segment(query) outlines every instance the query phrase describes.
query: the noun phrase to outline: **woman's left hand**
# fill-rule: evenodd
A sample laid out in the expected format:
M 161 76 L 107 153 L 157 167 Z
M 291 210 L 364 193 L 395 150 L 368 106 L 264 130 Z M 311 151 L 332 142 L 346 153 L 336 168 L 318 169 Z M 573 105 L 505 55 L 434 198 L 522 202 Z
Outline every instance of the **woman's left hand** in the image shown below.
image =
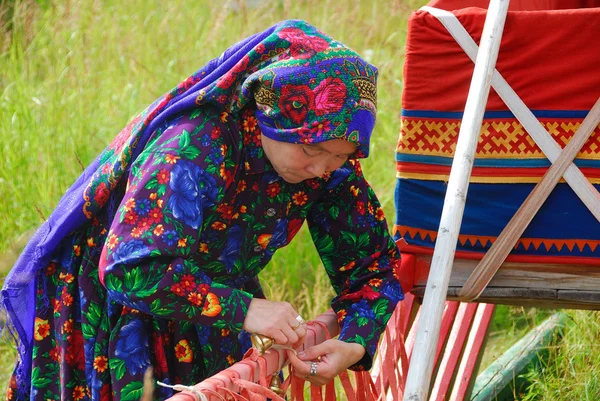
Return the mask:
M 288 355 L 290 362 L 294 368 L 295 375 L 307 380 L 313 384 L 320 386 L 324 385 L 361 359 L 366 351 L 362 345 L 354 343 L 348 343 L 335 339 L 330 339 L 320 344 L 310 347 L 296 355 L 293 351 L 288 351 Z

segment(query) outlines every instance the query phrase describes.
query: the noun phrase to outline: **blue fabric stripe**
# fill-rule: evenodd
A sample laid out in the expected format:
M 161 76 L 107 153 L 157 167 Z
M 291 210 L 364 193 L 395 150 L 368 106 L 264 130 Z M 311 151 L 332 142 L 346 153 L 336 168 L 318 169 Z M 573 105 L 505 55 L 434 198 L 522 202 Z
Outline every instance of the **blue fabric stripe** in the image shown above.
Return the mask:
M 497 236 L 502 230 L 534 187 L 534 184 L 477 184 L 471 183 L 469 187 L 461 230 L 461 234 L 488 236 Z M 584 206 L 567 184 L 558 184 L 525 231 L 523 237 L 530 238 L 583 239 L 600 240 L 600 224 Z M 428 230 L 437 231 L 444 200 L 447 184 L 443 182 L 402 179 L 398 179 L 395 192 L 396 224 Z M 542 249 L 526 252 L 517 250 L 517 253 L 548 255 L 563 255 L 600 257 L 600 246 L 593 253 L 587 246 L 582 253 L 575 248 L 570 253 L 566 247 L 559 251 L 553 247 L 549 250 Z M 433 241 L 427 240 L 410 241 L 415 245 L 433 246 Z M 470 247 L 458 247 L 462 249 L 477 250 Z M 600 190 L 600 185 L 594 185 L 596 189 Z
M 585 118 L 589 111 L 587 110 L 531 110 L 536 118 Z M 462 119 L 463 112 L 442 112 L 431 110 L 402 110 L 401 115 L 405 117 L 442 118 L 449 119 Z M 514 114 L 510 111 L 506 110 L 507 111 L 486 111 L 484 114 L 484 119 L 511 118 L 515 118 Z
M 476 158 L 474 161 L 474 167 L 507 167 L 516 168 L 521 167 L 526 168 L 547 167 L 551 166 L 549 160 L 544 158 L 537 159 L 493 158 Z M 403 162 L 409 162 L 434 165 L 451 166 L 453 158 L 449 157 L 424 155 L 420 155 L 396 153 L 396 161 Z M 591 167 L 600 168 L 600 159 L 596 160 L 580 159 L 575 159 L 575 165 L 579 167 Z

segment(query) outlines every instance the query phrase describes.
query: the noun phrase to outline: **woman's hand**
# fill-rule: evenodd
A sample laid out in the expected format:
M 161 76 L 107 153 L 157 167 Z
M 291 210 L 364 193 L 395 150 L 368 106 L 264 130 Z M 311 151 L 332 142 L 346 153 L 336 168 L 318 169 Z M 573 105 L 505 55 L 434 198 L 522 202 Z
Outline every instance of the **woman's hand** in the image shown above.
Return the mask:
M 307 380 L 313 384 L 320 386 L 325 385 L 335 377 L 360 360 L 364 355 L 366 351 L 362 345 L 354 343 L 347 343 L 333 338 L 322 343 L 309 348 L 295 355 L 294 352 L 288 351 L 288 355 L 290 362 L 294 368 L 295 375 Z M 312 373 L 310 369 L 315 364 Z
M 243 328 L 246 332 L 260 334 L 273 338 L 276 344 L 286 346 L 293 348 L 303 343 L 306 332 L 306 323 L 289 303 L 285 302 L 280 302 L 257 298 L 253 298 L 250 303 L 246 317 L 244 321 Z

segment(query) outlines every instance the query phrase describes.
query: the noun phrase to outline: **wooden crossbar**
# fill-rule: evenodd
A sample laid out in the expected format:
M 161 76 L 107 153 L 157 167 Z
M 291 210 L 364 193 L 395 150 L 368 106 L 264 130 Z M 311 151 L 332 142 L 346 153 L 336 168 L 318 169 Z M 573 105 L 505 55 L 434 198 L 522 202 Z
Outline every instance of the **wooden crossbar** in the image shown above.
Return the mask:
M 515 244 L 540 208 L 546 200 L 591 134 L 600 123 L 600 97 L 594 105 L 572 138 L 557 159 L 550 167 L 543 177 L 526 199 L 469 277 L 459 293 L 459 299 L 469 301 L 477 298 L 485 288 L 506 258 Z

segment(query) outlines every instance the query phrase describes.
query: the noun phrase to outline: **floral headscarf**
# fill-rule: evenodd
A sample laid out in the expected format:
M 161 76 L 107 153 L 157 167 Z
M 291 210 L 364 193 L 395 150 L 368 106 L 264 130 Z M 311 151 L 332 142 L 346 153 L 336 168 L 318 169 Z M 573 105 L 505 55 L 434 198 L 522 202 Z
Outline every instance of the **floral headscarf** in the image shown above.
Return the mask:
M 38 272 L 45 267 L 52 253 L 65 238 L 99 213 L 113 198 L 113 192 L 155 129 L 180 113 L 209 104 L 218 105 L 224 112 L 237 113 L 252 101 L 256 103 L 258 121 L 263 134 L 275 140 L 293 143 L 315 143 L 338 138 L 347 140 L 357 146 L 355 157 L 367 157 L 370 137 L 375 122 L 377 70 L 362 59 L 354 52 L 303 21 L 290 20 L 277 24 L 234 45 L 152 104 L 129 123 L 104 151 L 84 172 L 63 197 L 50 217 L 35 233 L 6 279 L 1 293 L 0 312 L 6 312 L 9 327 L 17 339 L 21 362 L 17 373 L 19 382 L 24 383 L 30 381 L 35 305 L 35 278 Z

